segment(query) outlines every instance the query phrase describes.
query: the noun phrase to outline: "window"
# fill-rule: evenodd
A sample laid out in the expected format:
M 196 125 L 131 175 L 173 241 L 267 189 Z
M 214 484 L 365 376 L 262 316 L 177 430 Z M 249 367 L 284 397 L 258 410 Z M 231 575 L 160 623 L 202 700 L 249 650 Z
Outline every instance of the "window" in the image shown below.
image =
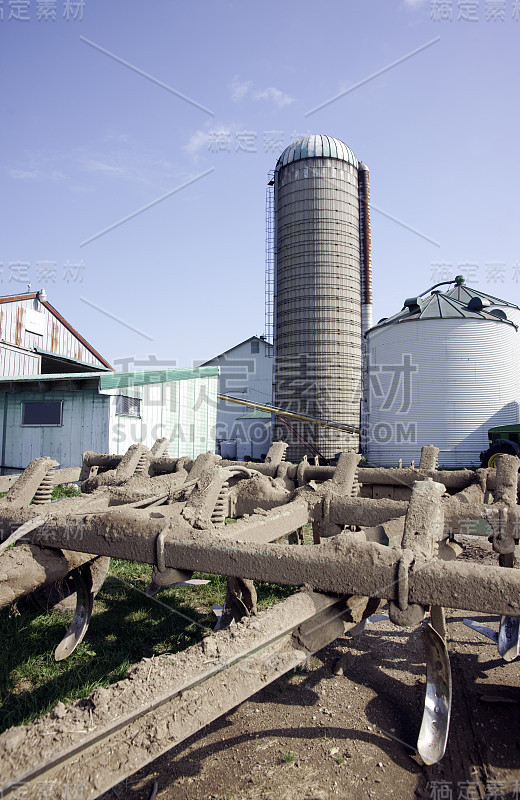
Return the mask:
M 33 402 L 21 402 L 21 426 L 62 426 L 62 401 L 37 401 Z
M 141 417 L 140 407 L 141 399 L 130 397 L 122 395 L 118 395 L 116 398 L 116 415 L 122 416 Z
M 251 342 L 251 354 L 258 354 L 259 352 L 259 342 L 258 340 L 254 340 L 252 341 Z

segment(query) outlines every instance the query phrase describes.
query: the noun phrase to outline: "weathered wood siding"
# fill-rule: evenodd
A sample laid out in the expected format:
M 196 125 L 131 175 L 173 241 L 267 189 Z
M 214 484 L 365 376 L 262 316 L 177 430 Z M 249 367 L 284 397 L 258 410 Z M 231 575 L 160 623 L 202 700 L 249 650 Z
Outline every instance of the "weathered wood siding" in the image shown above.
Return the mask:
M 0 375 L 5 376 L 13 376 L 38 374 L 42 371 L 40 366 L 41 358 L 39 355 L 7 346 L 2 344 L 0 347 Z
M 69 358 L 75 359 L 100 368 L 105 368 L 102 362 L 49 311 L 46 307 L 37 300 L 31 299 L 24 299 L 10 302 L 0 303 L 0 342 L 34 352 L 36 348 Z M 34 374 L 26 370 L 22 372 L 5 371 L 4 366 L 11 369 L 28 367 L 32 368 L 35 364 L 29 363 L 23 364 L 6 362 L 2 367 L 1 375 L 17 375 Z M 41 335 L 34 332 L 28 318 L 33 314 L 42 314 Z
M 104 453 L 109 451 L 109 414 L 110 398 L 99 394 L 97 390 L 83 390 L 79 391 L 16 392 L 0 394 L 0 451 L 2 455 L 2 468 L 25 468 L 33 458 L 48 456 L 58 461 L 61 467 L 77 467 L 81 465 L 83 452 L 87 450 Z M 62 400 L 62 426 L 21 426 L 21 402 L 52 401 Z

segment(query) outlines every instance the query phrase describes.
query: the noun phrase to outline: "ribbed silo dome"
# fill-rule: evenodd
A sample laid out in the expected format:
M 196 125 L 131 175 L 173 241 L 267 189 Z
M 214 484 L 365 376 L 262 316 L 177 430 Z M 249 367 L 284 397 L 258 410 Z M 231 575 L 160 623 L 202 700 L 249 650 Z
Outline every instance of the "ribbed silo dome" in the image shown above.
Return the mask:
M 293 162 L 308 158 L 314 158 L 318 157 L 329 158 L 335 158 L 346 162 L 357 168 L 358 166 L 358 160 L 350 148 L 344 143 L 338 139 L 325 135 L 317 135 L 305 136 L 296 140 L 283 151 L 278 160 L 276 167 L 278 169 Z

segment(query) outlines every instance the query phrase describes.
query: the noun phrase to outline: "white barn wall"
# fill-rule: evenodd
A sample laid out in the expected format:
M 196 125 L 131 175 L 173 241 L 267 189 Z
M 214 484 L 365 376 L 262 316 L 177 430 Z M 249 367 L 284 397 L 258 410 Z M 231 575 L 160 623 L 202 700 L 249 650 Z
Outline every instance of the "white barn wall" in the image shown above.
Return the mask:
M 173 458 L 185 456 L 193 457 L 215 449 L 216 407 L 217 376 L 188 379 L 110 390 L 110 417 L 109 434 L 110 452 L 117 454 L 123 453 L 133 444 L 142 443 L 151 448 L 157 439 L 166 437 L 169 441 L 168 454 Z M 141 398 L 141 418 L 116 415 L 117 395 Z
M 170 457 L 176 457 L 189 456 L 193 458 L 202 453 L 215 450 L 215 436 L 217 417 L 217 409 L 216 400 L 218 376 L 207 378 L 201 378 L 190 381 L 178 381 L 171 384 L 170 417 Z
M 246 341 L 205 363 L 204 366 L 220 366 L 219 393 L 262 404 L 272 403 L 273 360 L 272 355 L 272 345 L 261 339 L 255 338 L 259 343 L 259 353 L 252 353 L 251 340 Z M 249 425 L 244 425 L 245 421 L 238 419 L 248 411 L 246 407 L 224 401 L 218 399 L 217 410 L 217 427 L 216 434 L 217 444 L 222 440 L 237 439 L 237 452 L 252 455 L 252 445 L 248 433 Z M 266 426 L 266 442 L 254 448 L 258 453 L 257 458 L 266 453 L 270 444 L 270 428 Z

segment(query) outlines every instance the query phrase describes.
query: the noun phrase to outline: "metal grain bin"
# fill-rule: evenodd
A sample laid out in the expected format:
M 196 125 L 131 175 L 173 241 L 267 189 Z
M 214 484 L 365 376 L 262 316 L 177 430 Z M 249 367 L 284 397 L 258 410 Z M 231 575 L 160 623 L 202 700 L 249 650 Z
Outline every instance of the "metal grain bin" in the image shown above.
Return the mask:
M 440 448 L 439 465 L 450 467 L 480 465 L 479 453 L 488 447 L 487 430 L 493 426 L 518 422 L 518 328 L 505 315 L 480 308 L 467 297 L 464 303 L 447 294 L 435 292 L 426 298 L 409 298 L 401 312 L 379 323 L 367 333 L 368 374 L 366 455 L 369 462 L 381 466 L 396 466 L 401 457 L 405 465 L 414 459 L 418 465 L 422 445 L 434 444 Z

